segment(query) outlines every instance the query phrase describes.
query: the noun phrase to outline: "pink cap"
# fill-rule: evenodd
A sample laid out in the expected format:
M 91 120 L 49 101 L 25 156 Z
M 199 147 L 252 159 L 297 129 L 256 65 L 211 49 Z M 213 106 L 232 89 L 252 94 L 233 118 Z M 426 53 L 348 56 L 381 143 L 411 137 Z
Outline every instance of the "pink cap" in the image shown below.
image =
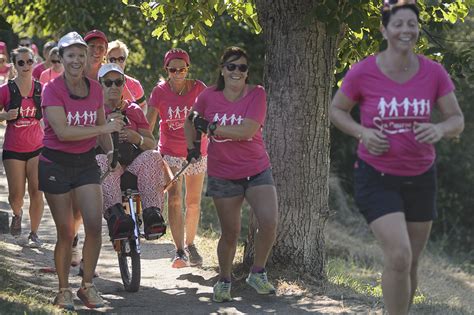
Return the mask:
M 169 50 L 165 55 L 164 60 L 164 67 L 167 67 L 170 61 L 174 59 L 181 59 L 185 61 L 188 66 L 190 65 L 190 60 L 189 56 L 187 52 L 181 49 L 177 48 Z
M 99 38 L 105 41 L 107 47 L 108 43 L 108 40 L 106 36 L 102 31 L 94 29 L 95 30 L 90 31 L 84 36 L 84 40 L 87 42 L 92 39 L 97 38 Z

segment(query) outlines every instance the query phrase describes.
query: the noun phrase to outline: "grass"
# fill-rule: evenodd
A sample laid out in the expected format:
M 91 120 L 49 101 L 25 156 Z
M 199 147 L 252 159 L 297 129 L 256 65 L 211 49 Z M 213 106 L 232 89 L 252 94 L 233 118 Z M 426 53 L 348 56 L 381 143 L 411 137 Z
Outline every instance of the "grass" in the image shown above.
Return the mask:
M 14 272 L 11 266 L 6 263 L 0 249 L 0 282 L 2 285 L 0 288 L 0 314 L 33 314 L 37 315 L 50 314 L 64 314 L 56 308 L 52 306 L 48 297 L 51 293 L 42 292 L 28 285 L 27 282 Z

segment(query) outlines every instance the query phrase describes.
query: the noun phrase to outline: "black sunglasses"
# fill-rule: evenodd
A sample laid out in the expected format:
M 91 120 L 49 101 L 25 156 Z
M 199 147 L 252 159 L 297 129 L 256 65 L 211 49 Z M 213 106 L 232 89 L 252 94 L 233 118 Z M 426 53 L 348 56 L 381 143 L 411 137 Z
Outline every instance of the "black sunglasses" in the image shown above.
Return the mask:
M 246 72 L 248 69 L 248 65 L 246 64 L 238 64 L 230 63 L 226 63 L 222 66 L 225 66 L 228 71 L 233 71 L 237 69 L 241 72 Z
M 114 80 L 103 80 L 102 83 L 108 88 L 112 86 L 112 84 L 115 84 L 116 87 L 120 87 L 124 84 L 124 80 L 122 79 L 118 79 Z
M 20 43 L 19 42 L 19 46 L 24 47 L 30 47 L 31 44 L 27 43 L 22 43 L 24 44 Z
M 109 62 L 112 63 L 117 63 L 115 62 L 121 63 L 125 63 L 123 62 L 127 59 L 123 56 L 119 56 L 121 57 L 113 57 L 109 58 Z
M 51 63 L 56 64 L 58 64 L 62 62 L 59 60 L 51 60 Z
M 169 72 L 174 74 L 175 73 L 184 73 L 188 71 L 188 67 L 178 68 L 171 67 L 167 67 L 167 69 Z
M 28 59 L 27 61 L 21 60 L 17 61 L 17 65 L 21 67 L 22 67 L 26 64 L 31 65 L 34 63 L 33 59 Z

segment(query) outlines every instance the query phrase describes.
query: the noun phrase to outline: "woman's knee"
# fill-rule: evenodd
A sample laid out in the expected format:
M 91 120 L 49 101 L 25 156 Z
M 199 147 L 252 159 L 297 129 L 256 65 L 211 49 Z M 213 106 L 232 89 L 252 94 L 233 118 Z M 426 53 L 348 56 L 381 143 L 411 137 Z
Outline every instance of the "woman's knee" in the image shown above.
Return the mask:
M 385 260 L 385 265 L 391 269 L 398 272 L 409 272 L 411 268 L 412 264 L 412 255 L 411 251 L 409 247 L 404 246 L 393 250 L 392 250 L 386 255 Z
M 233 246 L 237 244 L 240 236 L 240 229 L 236 228 L 229 228 L 231 229 L 226 229 L 222 230 L 221 239 L 223 241 L 229 246 Z
M 73 227 L 69 225 L 61 225 L 56 227 L 57 229 L 57 234 L 58 242 L 71 243 L 71 245 L 73 241 L 75 236 L 75 232 Z

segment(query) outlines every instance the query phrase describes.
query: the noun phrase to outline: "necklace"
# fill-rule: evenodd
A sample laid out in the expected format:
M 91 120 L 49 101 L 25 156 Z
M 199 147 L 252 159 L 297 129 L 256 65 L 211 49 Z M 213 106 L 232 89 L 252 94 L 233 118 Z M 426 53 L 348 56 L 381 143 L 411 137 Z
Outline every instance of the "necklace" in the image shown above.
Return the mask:
M 186 88 L 186 84 L 187 86 L 186 81 L 185 83 L 179 92 L 176 90 L 174 86 L 170 83 L 170 85 L 174 93 L 179 94 L 177 95 L 181 96 Z

